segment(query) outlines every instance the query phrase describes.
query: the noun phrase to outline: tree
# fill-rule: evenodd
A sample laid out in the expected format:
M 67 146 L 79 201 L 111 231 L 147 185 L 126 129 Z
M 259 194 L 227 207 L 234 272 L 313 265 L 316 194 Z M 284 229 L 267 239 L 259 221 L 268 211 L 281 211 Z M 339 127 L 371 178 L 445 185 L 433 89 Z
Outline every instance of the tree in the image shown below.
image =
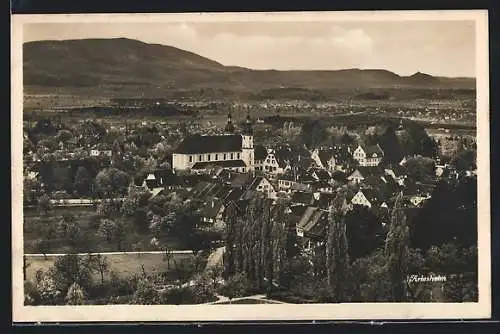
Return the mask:
M 145 277 L 141 277 L 137 283 L 137 286 L 133 295 L 132 300 L 132 304 L 149 305 L 159 304 L 160 300 L 159 294 L 156 290 L 152 281 Z
M 393 126 L 389 126 L 383 134 L 379 137 L 379 143 L 381 147 L 384 152 L 384 156 L 383 159 L 385 163 L 390 164 L 395 164 L 400 162 L 403 157 L 403 152 L 395 131 Z
M 385 245 L 385 250 L 387 258 L 388 273 L 391 285 L 391 296 L 393 301 L 404 302 L 406 297 L 405 288 L 408 271 L 409 234 L 409 228 L 407 224 L 407 219 L 402 207 L 402 192 L 397 196 L 391 216 L 391 219 Z
M 42 274 L 37 283 L 36 286 L 37 291 L 40 298 L 41 305 L 54 305 L 58 304 L 61 294 L 61 290 L 57 286 L 56 282 L 51 276 L 46 274 Z
M 100 255 L 102 254 L 98 254 L 94 256 L 92 256 L 89 260 L 89 264 L 90 266 L 98 271 L 101 277 L 101 283 L 103 286 L 104 282 L 104 277 L 105 273 L 109 272 L 109 263 L 106 256 Z
M 57 258 L 51 271 L 51 275 L 57 287 L 57 289 L 63 293 L 67 293 L 68 289 L 72 283 L 76 283 L 85 288 L 89 286 L 91 282 L 91 273 L 84 260 L 75 254 L 67 254 Z
M 52 209 L 52 204 L 49 196 L 45 194 L 41 196 L 38 201 L 38 207 L 41 212 L 45 215 Z
M 245 275 L 241 273 L 236 273 L 227 279 L 225 284 L 222 289 L 221 293 L 229 298 L 230 302 L 234 297 L 241 297 L 245 296 L 248 290 L 248 281 Z
M 27 268 L 32 264 L 27 262 L 26 257 L 27 256 L 23 255 L 23 280 L 26 280 L 27 274 L 26 276 L 26 272 Z
M 381 248 L 364 257 L 359 258 L 354 261 L 351 266 L 351 282 L 352 289 L 351 293 L 353 302 L 387 302 L 391 301 L 391 287 L 387 267 L 387 258 L 382 247 Z
M 79 285 L 75 282 L 69 288 L 65 299 L 67 304 L 70 305 L 83 305 L 85 302 L 85 293 L 81 286 Z
M 122 250 L 122 245 L 125 235 L 125 227 L 123 222 L 109 219 L 102 219 L 98 232 L 101 236 L 105 238 L 107 242 L 115 241 L 117 244 L 118 250 Z
M 56 138 L 58 142 L 62 142 L 65 143 L 69 141 L 73 136 L 73 135 L 70 130 L 66 130 L 62 129 L 64 130 L 59 130 L 59 132 L 57 134 Z
M 116 230 L 117 226 L 115 221 L 110 219 L 102 219 L 99 227 L 98 234 L 105 238 L 108 243 L 112 241 Z
M 74 216 L 70 214 L 66 214 L 62 216 L 62 217 L 57 226 L 57 231 L 60 237 L 64 238 L 68 240 L 73 247 L 79 242 L 81 235 L 81 230 L 75 220 Z
M 149 223 L 148 221 L 146 209 L 142 208 L 140 208 L 135 211 L 133 218 L 133 222 L 138 232 L 147 232 Z
M 356 205 L 347 213 L 345 217 L 346 232 L 348 243 L 349 257 L 352 262 L 358 258 L 367 256 L 379 247 L 383 245 L 384 240 L 382 234 L 382 224 L 376 215 L 374 215 L 372 211 L 364 206 Z
M 340 191 L 334 199 L 330 206 L 329 211 L 327 232 L 326 255 L 327 276 L 328 284 L 333 294 L 332 298 L 338 302 L 343 302 L 345 299 L 345 291 L 348 279 L 349 261 L 348 248 L 345 221 L 345 214 L 347 210 L 347 203 L 344 193 Z
M 323 142 L 328 138 L 328 134 L 327 130 L 322 123 L 318 120 L 309 120 L 303 124 L 301 131 L 301 139 L 304 144 L 309 148 L 317 147 L 319 145 Z
M 109 200 L 104 200 L 98 204 L 96 210 L 98 214 L 102 217 L 110 218 L 113 217 L 117 216 L 120 210 L 120 203 L 119 201 Z
M 100 196 L 110 197 L 123 195 L 127 190 L 131 180 L 129 175 L 123 171 L 116 168 L 108 168 L 99 172 L 96 176 L 95 180 L 97 191 L 102 195 Z
M 90 174 L 86 168 L 80 165 L 77 169 L 75 176 L 74 183 L 74 187 L 76 191 L 79 195 L 84 196 L 88 195 L 91 191 L 93 186 L 93 182 L 92 178 Z
M 204 303 L 209 301 L 213 299 L 215 294 L 215 288 L 213 283 L 210 277 L 206 274 L 198 274 L 192 279 L 195 283 L 193 287 L 193 292 L 195 299 L 197 303 Z
M 404 165 L 406 169 L 408 177 L 415 181 L 422 182 L 427 182 L 433 179 L 435 175 L 435 163 L 434 159 L 426 157 L 420 156 L 416 156 L 407 159 L 405 165 Z
M 463 172 L 476 169 L 476 152 L 477 151 L 468 149 L 469 150 L 464 150 L 456 153 L 456 155 L 452 158 L 451 163 L 456 169 L 457 171 L 462 172 Z
M 210 268 L 208 271 L 208 275 L 212 281 L 212 283 L 215 289 L 217 289 L 219 283 L 218 282 L 222 275 L 224 270 L 224 267 L 220 265 L 216 265 L 211 267 Z
M 165 251 L 165 255 L 164 258 L 167 262 L 167 269 L 170 269 L 170 262 L 174 255 L 171 249 L 167 246 L 164 247 Z

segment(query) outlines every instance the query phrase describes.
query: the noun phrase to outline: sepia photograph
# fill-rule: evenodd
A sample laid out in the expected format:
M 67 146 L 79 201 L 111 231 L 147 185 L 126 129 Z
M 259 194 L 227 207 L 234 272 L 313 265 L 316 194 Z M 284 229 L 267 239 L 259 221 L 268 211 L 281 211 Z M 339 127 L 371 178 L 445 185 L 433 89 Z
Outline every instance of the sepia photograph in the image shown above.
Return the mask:
M 12 201 L 13 321 L 182 321 L 483 318 L 490 317 L 490 221 L 488 31 L 487 11 L 454 11 L 138 14 L 12 15 Z

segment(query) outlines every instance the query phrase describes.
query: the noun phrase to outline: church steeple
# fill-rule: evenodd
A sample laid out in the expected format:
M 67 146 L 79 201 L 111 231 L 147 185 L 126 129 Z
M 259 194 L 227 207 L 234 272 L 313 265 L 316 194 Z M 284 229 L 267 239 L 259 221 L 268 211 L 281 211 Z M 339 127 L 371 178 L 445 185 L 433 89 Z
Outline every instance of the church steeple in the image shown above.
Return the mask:
M 232 117 L 231 113 L 229 113 L 227 123 L 225 127 L 225 131 L 228 133 L 233 133 L 235 129 L 234 124 L 232 122 Z
M 250 115 L 248 112 L 243 128 L 243 134 L 249 135 L 253 135 L 253 126 L 252 128 L 253 123 L 251 119 Z

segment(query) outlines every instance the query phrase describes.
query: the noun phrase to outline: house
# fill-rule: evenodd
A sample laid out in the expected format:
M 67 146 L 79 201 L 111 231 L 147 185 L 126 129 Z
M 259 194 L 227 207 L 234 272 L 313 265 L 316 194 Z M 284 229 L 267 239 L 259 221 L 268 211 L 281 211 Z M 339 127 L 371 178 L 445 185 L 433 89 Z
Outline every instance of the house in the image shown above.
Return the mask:
M 361 173 L 359 169 L 357 169 L 347 177 L 347 181 L 351 182 L 352 183 L 358 184 L 364 181 L 365 178 Z
M 328 216 L 328 212 L 317 207 L 307 207 L 305 211 L 296 225 L 296 233 L 298 237 L 305 239 L 304 248 L 307 250 L 312 248 L 314 244 L 324 241 L 326 230 Z
M 226 128 L 227 132 L 221 135 L 203 135 L 197 134 L 186 137 L 180 144 L 174 152 L 172 156 L 173 168 L 176 170 L 186 170 L 193 169 L 202 172 L 212 166 L 218 166 L 232 170 L 242 172 L 250 171 L 254 169 L 254 157 L 253 132 L 250 120 L 248 116 L 244 128 L 241 134 L 232 134 L 232 127 L 227 125 L 233 125 L 230 114 Z
M 331 174 L 327 170 L 321 169 L 314 169 L 311 174 L 311 175 L 316 181 L 331 182 L 332 180 Z
M 170 186 L 178 182 L 176 182 L 177 177 L 173 174 L 171 170 L 163 169 L 158 169 L 154 171 L 147 174 L 142 184 L 143 187 L 146 187 L 151 190 L 155 188 L 163 188 L 166 186 Z
M 261 192 L 267 195 L 268 198 L 272 198 L 276 197 L 275 190 L 273 186 L 269 181 L 268 179 L 262 176 L 258 176 L 253 179 L 253 181 L 247 189 Z
M 255 171 L 262 171 L 263 169 L 264 160 L 265 160 L 268 154 L 267 150 L 264 146 L 260 145 L 256 145 L 255 147 L 254 156 L 255 154 L 254 161 L 254 167 Z
M 316 190 L 317 192 L 322 193 L 330 193 L 330 194 L 334 192 L 335 188 L 333 185 L 325 181 L 318 181 L 311 184 L 312 188 Z
M 253 180 L 251 174 L 246 174 L 239 173 L 237 174 L 235 173 L 230 181 L 230 186 L 233 188 L 246 188 Z
M 437 177 L 439 177 L 443 176 L 444 173 L 448 167 L 448 164 L 445 164 L 441 165 L 436 165 L 435 168 L 435 173 Z
M 95 157 L 100 157 L 98 156 L 107 157 L 111 157 L 112 155 L 112 150 L 105 150 L 95 149 L 91 149 L 90 152 L 90 156 Z
M 225 208 L 222 200 L 212 199 L 207 202 L 201 209 L 201 215 L 202 221 L 206 223 L 210 223 L 212 228 L 219 231 L 223 230 L 225 226 L 223 216 Z
M 349 200 L 349 202 L 352 208 L 353 205 L 360 205 L 365 206 L 369 208 L 373 207 L 372 206 L 371 202 L 369 201 L 361 189 Z
M 315 200 L 314 193 L 310 192 L 306 192 L 299 191 L 295 192 L 294 192 L 291 199 L 291 203 L 294 205 L 300 205 L 309 206 L 314 204 L 316 199 Z
M 325 210 L 328 210 L 331 202 L 333 201 L 336 195 L 337 194 L 329 193 L 321 193 L 320 192 L 319 197 L 315 202 L 314 206 L 318 207 Z
M 292 188 L 293 182 L 294 184 L 293 177 L 291 174 L 287 174 L 280 176 L 278 179 L 278 191 L 283 192 L 290 192 Z
M 360 166 L 378 166 L 383 159 L 384 153 L 380 146 L 377 144 L 375 145 L 358 145 L 356 149 L 353 152 L 353 159 L 357 161 Z
M 334 171 L 336 167 L 336 160 L 335 156 L 336 154 L 336 150 L 334 149 L 316 149 L 311 152 L 311 157 L 319 168 L 325 169 L 330 171 Z
M 283 154 L 279 155 L 284 151 L 277 151 L 273 149 L 269 149 L 265 158 L 262 164 L 262 170 L 266 173 L 277 175 L 282 174 L 286 172 L 291 170 L 291 166 L 289 160 L 284 157 Z

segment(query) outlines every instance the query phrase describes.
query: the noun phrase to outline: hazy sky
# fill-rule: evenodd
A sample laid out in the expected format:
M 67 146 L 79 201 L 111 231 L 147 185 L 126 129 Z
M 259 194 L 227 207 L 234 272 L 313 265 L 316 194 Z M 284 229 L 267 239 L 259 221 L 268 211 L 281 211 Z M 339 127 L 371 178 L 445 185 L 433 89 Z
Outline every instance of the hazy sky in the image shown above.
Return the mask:
M 239 66 L 255 69 L 320 69 L 371 68 L 386 69 L 402 75 L 409 75 L 418 71 L 434 75 L 475 77 L 475 27 L 473 21 L 409 21 L 361 22 L 214 22 L 156 23 L 47 23 L 25 24 L 24 29 L 24 41 L 123 37 L 140 40 L 145 42 L 169 45 L 193 52 L 226 65 Z

